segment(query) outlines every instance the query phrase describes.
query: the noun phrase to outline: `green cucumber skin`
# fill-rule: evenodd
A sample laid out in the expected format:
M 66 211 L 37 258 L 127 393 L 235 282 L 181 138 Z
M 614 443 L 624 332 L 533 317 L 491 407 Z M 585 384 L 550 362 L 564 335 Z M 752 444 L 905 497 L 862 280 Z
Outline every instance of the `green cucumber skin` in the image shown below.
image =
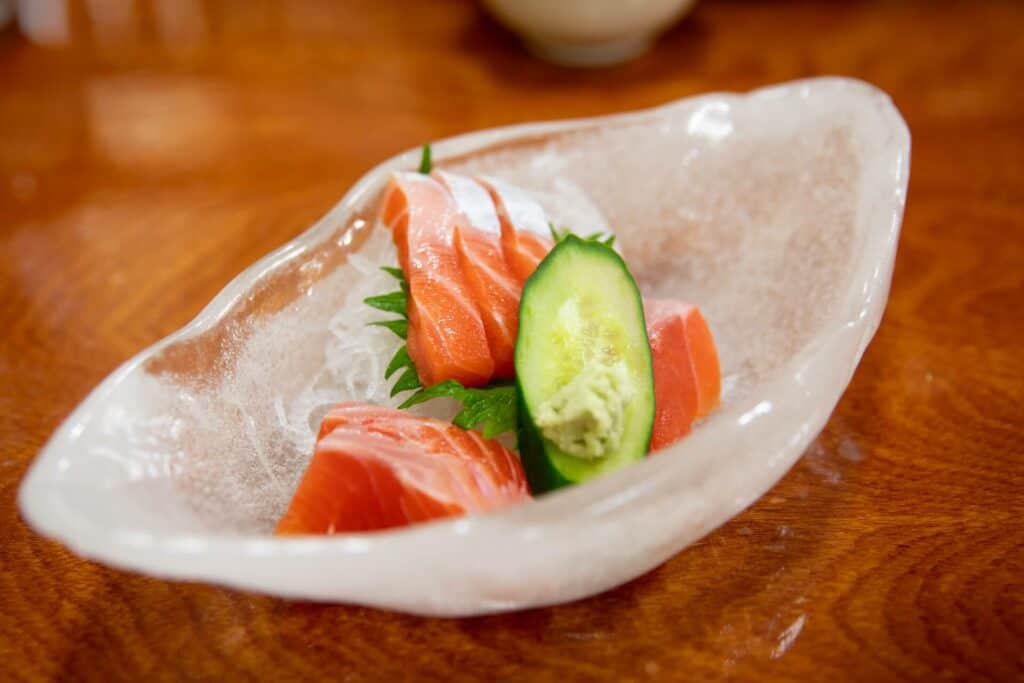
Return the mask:
M 517 438 L 521 462 L 531 491 L 535 495 L 571 485 L 576 482 L 569 481 L 553 465 L 547 456 L 541 435 L 529 415 L 521 387 L 517 385 L 518 407 L 520 422 Z
M 517 368 L 516 375 L 519 427 L 517 436 L 522 465 L 532 492 L 536 495 L 579 483 L 600 473 L 602 462 L 597 462 L 592 472 L 575 480 L 568 478 L 554 463 L 539 429 L 534 423 L 527 404 L 522 379 L 526 373 L 518 372 L 519 357 L 517 353 Z M 522 302 L 527 300 L 529 288 L 543 279 L 544 273 L 558 260 L 551 258 L 557 249 L 575 248 L 585 250 L 599 250 L 602 257 L 613 259 L 626 275 L 631 286 L 636 300 L 638 321 L 641 325 L 646 339 L 646 323 L 643 313 L 642 297 L 628 268 L 619 254 L 609 247 L 582 240 L 574 236 L 570 236 L 554 247 L 524 284 L 520 310 L 520 322 L 524 321 Z M 653 362 L 648 341 L 646 348 L 649 393 L 646 397 L 649 403 L 650 423 L 647 428 L 642 444 L 638 444 L 633 453 L 619 464 L 623 466 L 642 460 L 648 453 L 654 418 Z M 522 337 L 527 334 L 526 325 L 520 324 L 518 335 Z M 515 344 L 519 348 L 520 338 Z

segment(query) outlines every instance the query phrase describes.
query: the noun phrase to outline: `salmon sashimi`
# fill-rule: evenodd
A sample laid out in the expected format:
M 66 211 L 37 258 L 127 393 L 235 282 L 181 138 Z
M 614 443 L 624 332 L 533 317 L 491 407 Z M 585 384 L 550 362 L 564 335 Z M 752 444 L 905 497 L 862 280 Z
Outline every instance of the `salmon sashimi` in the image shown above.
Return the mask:
M 652 354 L 655 390 L 655 417 L 650 446 L 651 452 L 663 448 L 687 434 L 694 419 L 706 415 L 718 405 L 720 397 L 720 369 L 717 353 L 709 327 L 696 306 L 673 300 L 647 300 L 643 305 Z
M 497 179 L 488 177 L 482 177 L 477 179 L 489 192 L 496 207 L 501 224 L 501 244 L 504 257 L 512 273 L 521 284 L 529 277 L 553 246 L 546 214 L 541 206 L 525 191 L 513 185 Z
M 518 309 L 522 284 L 512 273 L 504 258 L 500 239 L 501 233 L 499 220 L 490 196 L 484 188 L 467 177 L 435 170 L 432 175 L 448 189 L 454 199 L 460 213 L 455 232 L 454 243 L 459 262 L 482 319 L 490 352 L 494 363 L 494 378 L 514 378 L 514 346 L 518 328 Z
M 285 513 L 275 529 L 277 534 L 324 534 L 380 530 L 449 517 L 485 512 L 530 499 L 527 483 L 518 458 L 495 441 L 436 419 L 371 404 L 345 403 L 334 407 L 324 419 L 312 459 Z
M 453 378 L 466 386 L 484 386 L 493 376 L 494 366 L 483 321 L 462 268 L 454 245 L 456 226 L 461 216 L 450 193 L 437 181 L 421 173 L 394 173 L 384 194 L 381 215 L 382 222 L 392 229 L 400 263 L 409 287 L 407 348 L 423 385 L 428 386 Z

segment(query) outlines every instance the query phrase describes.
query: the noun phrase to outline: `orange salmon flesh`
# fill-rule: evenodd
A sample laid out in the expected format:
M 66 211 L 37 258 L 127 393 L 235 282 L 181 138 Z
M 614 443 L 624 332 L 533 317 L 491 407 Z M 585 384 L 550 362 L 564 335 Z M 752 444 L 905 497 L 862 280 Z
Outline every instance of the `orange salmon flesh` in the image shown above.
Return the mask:
M 323 420 L 312 458 L 288 508 L 274 531 L 279 535 L 320 534 L 382 530 L 438 519 L 489 511 L 530 499 L 528 488 L 519 459 L 499 443 L 442 421 L 386 407 L 346 402 L 333 408 Z

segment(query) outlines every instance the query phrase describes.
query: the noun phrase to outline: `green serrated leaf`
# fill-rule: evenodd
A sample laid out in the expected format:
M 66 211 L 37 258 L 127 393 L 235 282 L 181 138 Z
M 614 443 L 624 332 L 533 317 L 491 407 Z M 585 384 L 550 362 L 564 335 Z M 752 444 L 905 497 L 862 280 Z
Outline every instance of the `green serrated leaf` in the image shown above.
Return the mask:
M 615 235 L 610 235 L 603 240 L 599 240 L 601 244 L 611 247 L 614 245 L 615 239 Z
M 419 397 L 427 390 L 422 387 L 405 399 L 398 407 L 398 409 L 407 409 L 410 407 L 422 402 L 428 399 L 420 399 Z
M 408 331 L 408 321 L 404 319 L 399 320 L 394 320 L 376 321 L 368 324 L 375 326 L 385 327 L 401 338 L 406 340 Z
M 404 409 L 435 398 L 444 397 L 452 398 L 462 403 L 463 408 L 453 419 L 453 424 L 466 429 L 481 427 L 485 438 L 490 438 L 509 431 L 515 431 L 517 416 L 515 385 L 501 384 L 480 388 L 467 388 L 454 380 L 448 380 L 415 393 L 398 407 Z
M 414 364 L 410 357 L 406 346 L 402 345 L 396 352 L 390 361 L 385 371 L 385 379 L 389 379 L 399 370 L 403 368 L 411 369 L 415 369 Z
M 422 146 L 421 158 L 418 171 L 422 174 L 429 174 L 432 169 L 432 152 L 431 145 L 428 143 Z
M 398 280 L 405 283 L 405 277 L 403 272 L 400 268 L 396 267 L 388 266 L 381 266 L 380 269 L 385 272 L 391 275 Z
M 461 401 L 462 394 L 468 390 L 456 380 L 448 380 L 434 385 L 428 388 L 423 389 L 405 400 L 398 408 L 405 409 L 438 397 L 450 397 Z
M 481 426 L 484 438 L 491 438 L 507 431 L 515 431 L 517 419 L 516 396 L 516 387 L 509 385 L 488 387 L 481 389 L 467 389 L 463 402 L 464 408 L 453 420 L 454 424 L 469 429 Z
M 400 268 L 387 266 L 382 266 L 380 269 L 389 274 L 393 277 L 398 280 L 402 293 L 403 291 L 407 296 L 409 292 L 409 286 L 403 272 Z
M 407 294 L 403 291 L 397 291 L 386 294 L 369 297 L 364 299 L 364 303 L 379 310 L 406 316 L 407 308 Z
M 410 367 L 405 370 L 391 389 L 390 396 L 394 397 L 398 394 L 407 391 L 419 388 L 421 385 L 415 369 Z

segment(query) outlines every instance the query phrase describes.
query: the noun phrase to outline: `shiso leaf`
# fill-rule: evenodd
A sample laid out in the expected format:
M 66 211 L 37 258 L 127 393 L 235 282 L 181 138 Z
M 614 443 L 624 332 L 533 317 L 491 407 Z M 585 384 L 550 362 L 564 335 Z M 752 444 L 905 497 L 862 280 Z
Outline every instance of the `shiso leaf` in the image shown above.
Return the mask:
M 404 319 L 398 320 L 388 320 L 371 322 L 370 325 L 383 327 L 388 329 L 401 338 L 406 340 L 408 331 L 408 321 Z
M 419 388 L 422 386 L 414 367 L 407 367 L 392 388 L 390 394 L 392 397 L 403 392 Z
M 405 283 L 405 277 L 403 272 L 400 268 L 391 266 L 381 266 L 380 269 L 384 272 L 389 274 L 393 277 L 400 281 L 400 283 Z
M 389 379 L 399 370 L 405 368 L 415 371 L 415 366 L 408 353 L 406 345 L 402 345 L 396 352 L 390 361 L 385 371 L 385 379 Z
M 431 145 L 428 143 L 422 146 L 420 165 L 419 163 L 418 172 L 422 174 L 429 174 L 432 169 L 432 152 Z
M 403 318 L 407 317 L 407 294 L 403 291 L 397 291 L 386 294 L 368 297 L 363 302 L 372 307 L 385 312 L 400 314 Z
M 517 398 L 515 385 L 509 384 L 494 384 L 481 388 L 467 388 L 455 380 L 447 380 L 428 388 L 420 390 L 405 400 L 399 407 L 405 409 L 436 398 L 445 397 L 454 399 L 462 404 L 463 408 L 453 419 L 453 424 L 466 429 L 481 427 L 484 438 L 491 438 L 505 432 L 514 432 L 517 424 Z

